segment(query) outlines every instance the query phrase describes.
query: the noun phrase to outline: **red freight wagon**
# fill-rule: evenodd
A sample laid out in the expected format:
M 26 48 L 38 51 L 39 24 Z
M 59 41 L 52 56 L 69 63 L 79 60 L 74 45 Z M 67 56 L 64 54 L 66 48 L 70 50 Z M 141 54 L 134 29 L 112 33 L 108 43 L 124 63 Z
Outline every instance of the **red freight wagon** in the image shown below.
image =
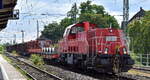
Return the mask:
M 46 58 L 50 59 L 54 58 L 58 58 L 59 56 L 55 51 L 54 47 L 52 47 L 52 41 L 51 40 L 47 40 L 43 39 L 45 40 L 41 39 L 43 40 L 38 39 L 40 40 L 35 40 L 23 43 L 13 45 L 7 46 L 7 51 L 10 52 L 15 51 L 20 54 L 27 55 L 34 54 L 38 54 L 42 56 L 44 57 L 42 58 Z

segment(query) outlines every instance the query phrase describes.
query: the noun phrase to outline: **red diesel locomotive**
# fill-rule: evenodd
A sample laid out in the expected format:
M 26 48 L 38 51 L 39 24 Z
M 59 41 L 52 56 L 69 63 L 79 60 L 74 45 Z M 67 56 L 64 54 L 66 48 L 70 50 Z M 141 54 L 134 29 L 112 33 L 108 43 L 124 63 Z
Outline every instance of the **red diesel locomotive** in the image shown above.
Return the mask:
M 59 43 L 58 52 L 60 55 L 60 56 L 59 60 L 64 63 L 75 65 L 84 68 L 90 68 L 107 72 L 112 72 L 116 73 L 124 71 L 128 71 L 132 66 L 134 63 L 134 61 L 130 58 L 129 53 L 127 47 L 127 42 L 124 35 L 122 30 L 118 29 L 106 28 L 96 28 L 96 25 L 88 22 L 83 22 L 75 24 L 74 24 L 66 28 L 66 29 L 64 33 L 63 38 Z

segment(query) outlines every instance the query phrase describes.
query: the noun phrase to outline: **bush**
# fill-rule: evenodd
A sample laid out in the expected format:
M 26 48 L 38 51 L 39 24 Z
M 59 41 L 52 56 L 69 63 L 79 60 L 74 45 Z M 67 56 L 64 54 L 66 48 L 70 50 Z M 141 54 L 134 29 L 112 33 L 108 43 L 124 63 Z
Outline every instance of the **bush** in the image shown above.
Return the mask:
M 18 53 L 14 50 L 11 52 L 13 56 L 18 56 Z
M 138 54 L 134 53 L 130 53 L 131 58 L 135 61 L 135 65 L 142 65 L 139 60 L 139 58 Z
M 30 59 L 34 64 L 38 66 L 42 66 L 44 63 L 43 58 L 41 56 L 34 54 L 32 54 L 30 58 Z
M 14 50 L 13 49 L 12 54 L 16 54 L 18 53 Z

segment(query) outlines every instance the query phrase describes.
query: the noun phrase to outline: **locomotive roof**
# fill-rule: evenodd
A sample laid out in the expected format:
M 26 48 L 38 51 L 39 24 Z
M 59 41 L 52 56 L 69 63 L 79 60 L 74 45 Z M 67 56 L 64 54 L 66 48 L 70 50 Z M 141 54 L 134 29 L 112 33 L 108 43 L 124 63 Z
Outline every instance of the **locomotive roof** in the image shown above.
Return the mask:
M 73 24 L 69 26 L 65 29 L 65 31 L 63 35 L 63 37 L 67 34 L 67 30 L 69 30 L 76 24 Z
M 84 24 L 84 22 L 80 22 L 78 23 L 77 23 L 70 25 L 66 28 L 64 33 L 63 36 L 63 37 L 67 34 L 67 30 L 70 30 L 72 27 L 77 26 L 83 26 Z M 89 23 L 91 27 L 95 27 L 96 25 L 97 24 L 93 24 L 87 21 L 84 21 Z
M 81 22 L 77 23 L 70 25 L 65 29 L 67 29 L 71 28 L 75 26 L 83 26 L 83 23 L 85 22 Z M 96 24 L 91 24 L 93 23 L 87 22 L 92 26 L 96 26 Z

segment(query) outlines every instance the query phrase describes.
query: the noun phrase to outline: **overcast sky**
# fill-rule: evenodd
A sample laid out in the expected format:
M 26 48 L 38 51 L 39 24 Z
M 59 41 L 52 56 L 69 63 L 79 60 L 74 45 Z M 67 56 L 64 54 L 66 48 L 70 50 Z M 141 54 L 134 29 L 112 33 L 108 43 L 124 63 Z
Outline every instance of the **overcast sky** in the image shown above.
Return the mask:
M 65 17 L 66 17 L 66 13 L 71 9 L 72 4 L 76 2 L 78 6 L 79 6 L 81 2 L 84 2 L 88 0 L 18 0 L 18 1 L 17 5 L 15 9 L 19 9 L 20 11 L 20 19 L 18 20 L 9 20 L 7 27 L 1 33 L 0 31 L 1 43 L 9 42 L 13 40 L 14 34 L 16 34 L 17 40 L 15 41 L 20 42 L 21 42 L 21 32 L 19 31 L 24 30 L 25 32 L 25 41 L 33 40 L 36 39 L 36 23 L 38 19 L 39 23 L 40 31 L 44 30 L 43 29 L 43 26 L 54 21 L 58 21 L 58 22 Z M 118 22 L 121 23 L 122 19 L 122 16 L 116 16 L 117 15 L 122 15 L 123 1 L 124 0 L 91 0 L 92 2 L 92 4 L 103 5 L 105 9 L 105 11 L 109 13 L 110 15 L 114 15 Z M 130 2 L 130 18 L 137 12 L 140 10 L 140 7 L 143 7 L 144 10 L 150 10 L 150 5 L 149 7 L 150 1 L 150 0 L 129 0 Z M 48 14 L 46 15 L 40 15 L 42 14 Z

